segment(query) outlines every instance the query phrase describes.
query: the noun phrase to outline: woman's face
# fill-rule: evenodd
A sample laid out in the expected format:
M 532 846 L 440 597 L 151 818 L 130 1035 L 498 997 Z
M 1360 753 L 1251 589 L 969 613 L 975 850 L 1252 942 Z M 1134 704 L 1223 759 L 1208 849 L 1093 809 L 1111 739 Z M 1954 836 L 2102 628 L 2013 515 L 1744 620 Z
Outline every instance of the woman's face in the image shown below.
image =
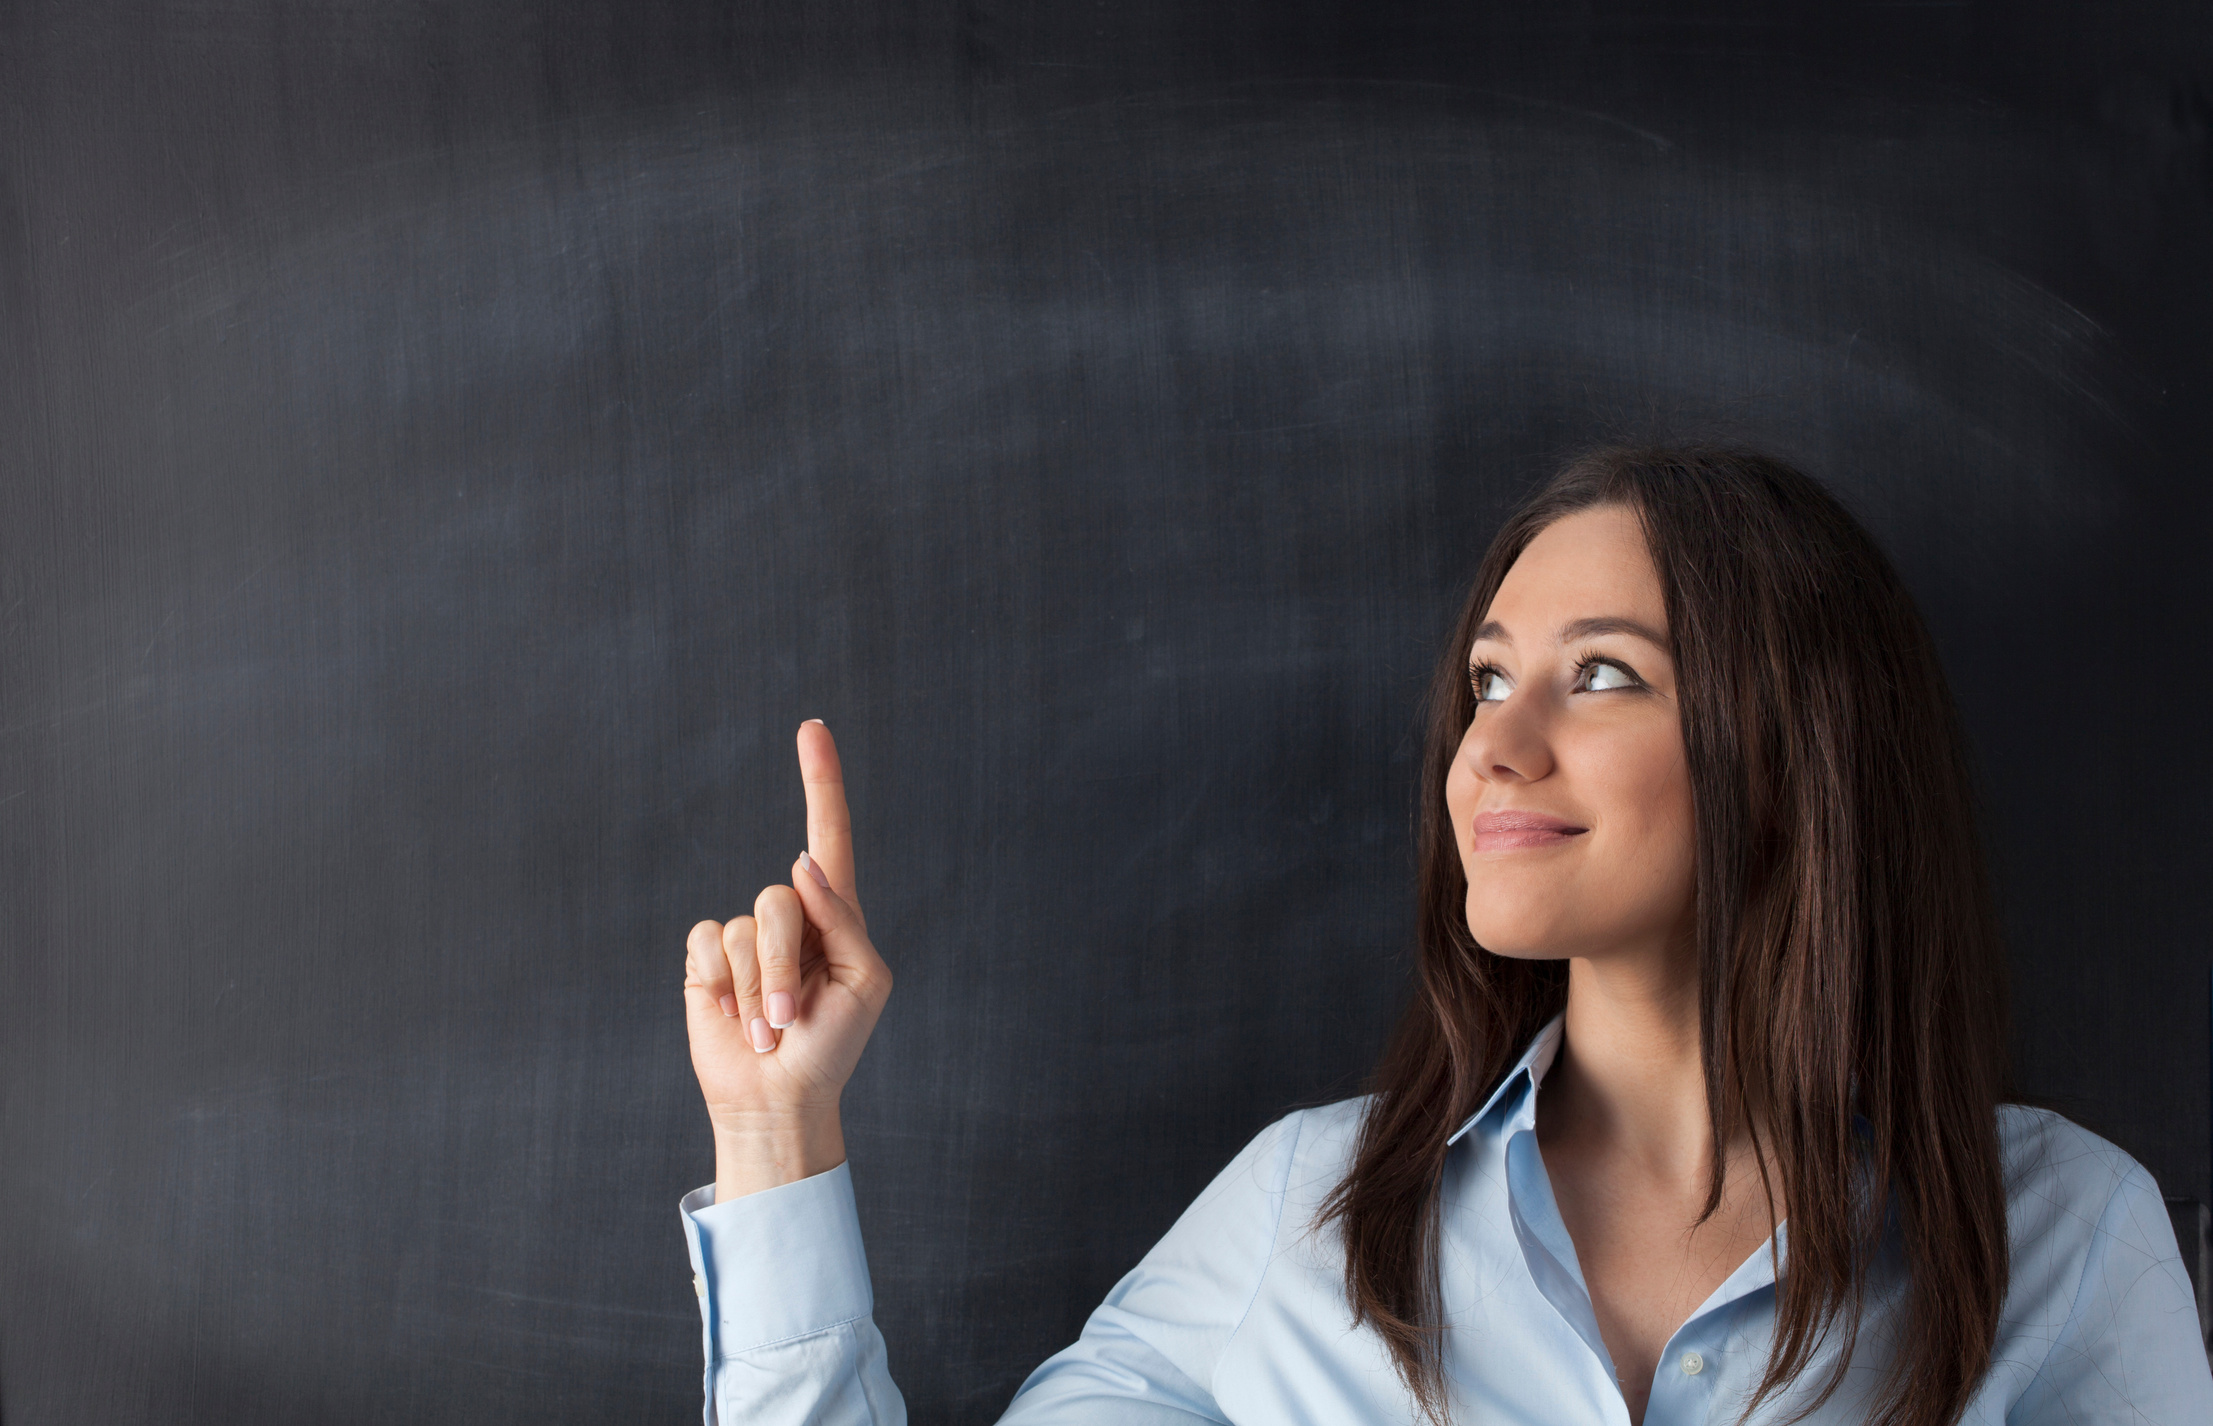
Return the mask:
M 1622 506 L 1601 506 L 1564 517 L 1542 531 L 1515 562 L 1495 597 L 1469 657 L 1478 703 L 1447 777 L 1447 801 L 1468 884 L 1466 915 L 1475 940 L 1493 953 L 1524 958 L 1605 957 L 1688 946 L 1693 926 L 1694 824 L 1662 590 L 1636 514 Z

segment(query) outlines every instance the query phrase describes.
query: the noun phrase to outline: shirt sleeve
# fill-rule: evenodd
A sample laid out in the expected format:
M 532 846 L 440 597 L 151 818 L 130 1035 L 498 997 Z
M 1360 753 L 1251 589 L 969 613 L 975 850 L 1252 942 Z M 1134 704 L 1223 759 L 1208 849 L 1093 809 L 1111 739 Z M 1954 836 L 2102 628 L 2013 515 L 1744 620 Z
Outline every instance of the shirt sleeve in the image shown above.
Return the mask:
M 2132 1165 L 2109 1199 L 2095 1231 L 2071 1312 L 2034 1380 L 2008 1413 L 2008 1426 L 2087 1426 L 2091 1423 L 2127 1423 L 2131 1426 L 2198 1426 L 2213 1421 L 2213 1382 L 2190 1288 L 2171 1225 L 2155 1183 L 2143 1168 Z
M 1078 1341 L 1041 1365 L 1021 1386 L 1003 1420 L 1011 1426 L 1090 1426 L 1108 1422 L 1171 1426 L 1227 1422 L 1212 1391 L 1215 1369 L 1255 1299 L 1275 1251 L 1302 1118 L 1295 1114 L 1267 1128 L 1240 1152 L 1091 1315 Z
M 702 1311 L 706 1426 L 905 1426 L 905 1405 L 889 1374 L 884 1342 L 872 1319 L 872 1294 L 847 1164 L 821 1174 L 716 1205 L 712 1185 L 692 1192 L 679 1205 Z
M 715 1206 L 711 1185 L 687 1196 L 680 1206 L 699 1294 L 706 1365 L 704 1422 L 715 1426 L 904 1426 L 905 1405 L 889 1374 L 884 1343 L 872 1319 L 872 1298 L 848 1167 Z M 1274 1248 L 1298 1134 L 1298 1115 L 1267 1128 L 1232 1161 L 1090 1317 L 1079 1340 L 1030 1374 L 1003 1419 L 1024 1426 L 1180 1426 L 1224 1420 L 1210 1391 L 1213 1370 L 1256 1295 Z

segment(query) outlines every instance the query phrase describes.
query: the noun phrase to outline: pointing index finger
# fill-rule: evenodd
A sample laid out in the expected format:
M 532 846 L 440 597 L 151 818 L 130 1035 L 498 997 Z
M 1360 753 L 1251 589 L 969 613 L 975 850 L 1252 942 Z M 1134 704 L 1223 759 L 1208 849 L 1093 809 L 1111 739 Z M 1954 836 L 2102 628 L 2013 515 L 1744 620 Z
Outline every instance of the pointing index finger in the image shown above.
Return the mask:
M 797 734 L 798 759 L 806 797 L 808 852 L 829 879 L 831 888 L 849 904 L 858 905 L 849 813 L 845 797 L 841 764 L 833 736 L 819 719 L 802 723 Z

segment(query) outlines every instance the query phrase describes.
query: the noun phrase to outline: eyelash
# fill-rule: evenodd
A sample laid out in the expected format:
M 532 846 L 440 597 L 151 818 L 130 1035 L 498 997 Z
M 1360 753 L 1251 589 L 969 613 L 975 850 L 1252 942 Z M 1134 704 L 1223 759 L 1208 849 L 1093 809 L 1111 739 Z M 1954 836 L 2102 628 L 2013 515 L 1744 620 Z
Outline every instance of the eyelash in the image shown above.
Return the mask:
M 1580 658 L 1575 665 L 1575 682 L 1580 683 L 1591 668 L 1598 665 L 1605 665 L 1613 668 L 1630 680 L 1633 686 L 1641 688 L 1646 686 L 1640 676 L 1625 664 L 1616 659 L 1591 652 Z M 1501 672 L 1496 664 L 1484 663 L 1470 668 L 1470 684 L 1478 703 L 1482 702 L 1481 691 L 1490 675 Z

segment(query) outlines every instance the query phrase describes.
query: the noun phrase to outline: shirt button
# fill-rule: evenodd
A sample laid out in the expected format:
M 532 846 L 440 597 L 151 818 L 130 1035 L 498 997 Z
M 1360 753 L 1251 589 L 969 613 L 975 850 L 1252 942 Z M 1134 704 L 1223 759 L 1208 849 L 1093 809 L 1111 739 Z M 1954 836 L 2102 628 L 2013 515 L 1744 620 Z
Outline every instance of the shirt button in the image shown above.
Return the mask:
M 1703 1358 L 1698 1352 L 1686 1352 L 1680 1360 L 1680 1367 L 1684 1374 L 1694 1376 L 1704 1371 L 1705 1363 Z
M 695 1273 L 692 1279 L 695 1290 L 695 1296 L 701 1299 L 705 1298 L 705 1284 L 702 1276 Z

